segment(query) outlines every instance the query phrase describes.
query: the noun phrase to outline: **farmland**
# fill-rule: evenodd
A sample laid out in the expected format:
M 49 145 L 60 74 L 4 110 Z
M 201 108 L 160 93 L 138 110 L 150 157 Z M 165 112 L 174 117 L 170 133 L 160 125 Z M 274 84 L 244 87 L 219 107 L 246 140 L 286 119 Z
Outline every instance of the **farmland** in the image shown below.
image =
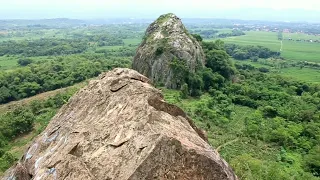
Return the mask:
M 320 55 L 320 43 L 302 42 L 283 40 L 282 44 L 282 48 L 281 55 L 284 58 L 288 60 L 299 61 L 303 61 L 320 62 L 319 53 Z M 274 51 L 280 51 L 281 47 L 281 42 L 277 38 L 277 32 L 253 31 L 246 31 L 246 35 L 242 36 L 230 37 L 221 39 L 227 43 L 231 43 L 241 45 L 260 45 L 269 48 Z M 315 36 L 304 34 L 289 33 L 291 38 L 310 39 L 319 39 L 319 36 Z M 289 34 L 284 34 L 284 38 L 289 36 Z
M 271 61 L 269 60 L 262 60 L 262 59 L 257 62 L 254 62 L 249 60 L 241 61 L 233 59 L 232 60 L 234 63 L 243 65 L 246 64 L 259 68 L 264 67 L 262 68 L 267 68 L 270 70 L 270 74 L 274 74 L 279 75 L 301 81 L 311 83 L 320 83 L 320 70 L 316 69 L 308 68 L 295 67 L 277 68 L 278 64 L 274 62 L 274 65 L 268 64 L 268 65 L 264 62 L 267 61 Z

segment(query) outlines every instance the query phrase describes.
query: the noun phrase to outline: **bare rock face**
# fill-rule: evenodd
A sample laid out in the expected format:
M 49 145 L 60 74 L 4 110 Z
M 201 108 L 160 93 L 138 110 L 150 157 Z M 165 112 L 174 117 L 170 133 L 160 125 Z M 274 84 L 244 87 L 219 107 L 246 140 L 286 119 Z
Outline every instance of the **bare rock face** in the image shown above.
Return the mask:
M 204 67 L 205 63 L 205 56 L 202 48 L 195 38 L 190 35 L 178 17 L 173 14 L 166 14 L 161 16 L 154 22 L 147 29 L 142 43 L 138 49 L 134 58 L 132 67 L 140 73 L 148 77 L 153 83 L 157 83 L 165 85 L 168 88 L 178 88 L 181 79 L 173 77 L 176 75 L 171 66 L 171 64 L 174 60 L 178 61 L 180 65 L 186 66 L 189 72 L 194 72 L 198 69 Z
M 160 179 L 195 180 L 199 179 L 218 180 L 226 179 L 231 180 L 237 179 L 230 167 L 208 144 L 202 131 L 196 128 L 192 122 L 180 108 L 166 103 L 160 91 L 148 83 L 149 79 L 133 70 L 127 69 L 117 69 L 100 75 L 99 80 L 91 81 L 89 85 L 78 92 L 70 100 L 51 121 L 47 128 L 38 136 L 17 164 L 6 172 L 4 179 L 28 180 L 50 179 L 123 180 Z

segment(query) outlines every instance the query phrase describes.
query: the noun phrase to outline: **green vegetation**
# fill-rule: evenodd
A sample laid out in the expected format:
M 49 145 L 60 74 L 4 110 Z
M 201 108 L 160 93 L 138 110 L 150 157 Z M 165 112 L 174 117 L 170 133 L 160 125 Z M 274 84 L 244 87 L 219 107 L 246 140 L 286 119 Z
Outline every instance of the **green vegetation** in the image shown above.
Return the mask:
M 260 58 L 264 58 L 264 59 L 272 57 L 279 57 L 280 53 L 278 52 L 271 51 L 270 49 L 262 46 L 242 46 L 234 44 L 226 44 L 225 48 L 226 48 L 227 53 L 235 59 L 240 60 L 253 59 L 251 60 L 256 61 Z
M 70 86 L 74 84 L 99 75 L 100 73 L 115 67 L 129 67 L 130 63 L 130 59 L 126 58 L 106 58 L 104 54 L 85 54 L 81 55 L 75 55 L 63 57 L 58 57 L 49 61 L 41 61 L 41 63 L 31 64 L 29 66 L 5 72 L 0 72 L 0 103 L 4 103 L 32 96 L 42 92 L 58 89 L 64 87 Z
M 283 41 L 283 48 L 281 53 L 284 58 L 286 59 L 298 61 L 309 61 L 316 62 L 320 63 L 320 57 L 319 59 L 320 49 L 320 43 L 299 42 L 292 41 Z
M 227 45 L 229 43 L 240 45 L 251 45 L 255 46 L 262 45 L 272 50 L 273 51 L 279 51 L 281 48 L 281 44 L 279 40 L 277 38 L 277 33 L 273 32 L 255 31 L 248 31 L 247 30 L 246 35 L 233 37 L 230 37 L 223 39 Z
M 320 36 L 312 35 L 304 33 L 283 33 L 284 40 L 285 39 L 291 38 L 293 40 L 311 40 L 315 41 L 316 40 L 320 40 Z
M 206 39 L 209 39 L 215 37 L 215 35 L 220 31 L 208 29 L 201 30 L 203 29 L 196 29 L 198 30 L 194 30 L 190 32 L 201 36 Z
M 253 31 L 246 31 L 246 35 L 226 38 L 224 40 L 226 44 L 230 43 L 232 44 L 243 45 L 247 46 L 248 45 L 257 46 L 261 45 L 274 51 L 279 52 L 281 48 L 281 57 L 289 60 L 300 61 L 305 61 L 320 62 L 319 56 L 320 52 L 320 43 L 314 43 L 298 41 L 293 41 L 283 40 L 281 46 L 281 41 L 278 40 L 279 36 L 276 32 Z M 284 33 L 283 37 L 284 39 L 287 37 Z M 304 35 L 308 38 L 310 36 Z
M 23 146 L 27 144 L 33 138 L 43 131 L 51 119 L 56 113 L 59 108 L 68 101 L 68 100 L 79 88 L 73 88 L 63 93 L 58 94 L 44 101 L 36 100 L 27 105 L 21 106 L 16 107 L 11 111 L 0 113 L 1 124 L 0 125 L 0 175 L 16 161 L 20 158 L 24 150 Z M 13 150 L 19 148 L 19 150 Z
M 249 69 L 258 68 L 265 68 L 273 74 L 277 74 L 286 77 L 305 82 L 308 82 L 318 84 L 320 83 L 320 67 L 318 63 L 305 62 L 301 62 L 289 61 L 281 59 L 273 58 L 268 58 L 270 59 L 246 60 L 241 60 L 241 61 L 233 59 L 233 62 L 237 64 L 248 66 L 253 66 Z
M 190 73 L 182 60 L 174 59 L 171 64 L 179 90 L 163 89 L 166 100 L 183 108 L 199 127 L 207 131 L 210 142 L 235 170 L 240 179 L 264 179 L 268 180 L 299 179 L 319 179 L 320 175 L 320 95 L 319 44 L 302 41 L 292 41 L 298 39 L 318 39 L 313 35 L 257 31 L 250 31 L 245 27 L 237 26 L 245 35 L 224 38 L 225 44 L 219 40 L 211 41 L 221 34 L 232 33 L 233 21 L 228 25 L 213 25 L 206 23 L 202 25 L 189 25 L 192 29 L 193 37 L 202 44 L 207 60 L 206 67 L 202 69 L 198 68 L 195 73 Z M 47 25 L 32 25 L 6 26 L 0 36 L 0 103 L 5 103 L 74 84 L 96 76 L 100 73 L 116 67 L 129 67 L 137 46 L 141 40 L 146 26 L 138 24 L 101 25 L 97 26 L 74 25 L 70 24 L 55 27 L 52 22 Z M 76 87 L 52 97 L 25 103 L 21 106 L 15 105 L 0 112 L 0 174 L 15 162 L 22 154 L 27 144 L 43 130 L 58 110 L 79 87 Z M 167 42 L 164 40 L 158 48 L 158 55 L 162 54 Z M 167 16 L 163 16 L 159 21 L 164 21 Z M 287 40 L 290 36 L 294 40 Z
M 84 27 L 72 29 L 62 29 L 36 29 L 31 32 L 27 30 L 14 31 L 1 38 L 13 37 L 10 40 L 0 41 L 0 69 L 5 71 L 0 71 L 0 103 L 4 103 L 32 96 L 36 94 L 69 86 L 89 78 L 94 77 L 104 71 L 117 67 L 129 67 L 131 62 L 131 57 L 135 54 L 135 50 L 138 43 L 141 28 L 138 26 L 133 27 L 129 25 L 119 31 L 118 24 L 106 27 L 103 26 L 90 28 Z M 131 32 L 134 28 L 137 32 Z M 44 36 L 39 39 L 38 35 Z M 19 39 L 14 38 L 19 36 Z
M 287 77 L 292 77 L 298 80 L 306 82 L 315 83 L 320 83 L 320 70 L 313 69 L 307 68 L 294 67 L 290 67 L 290 68 L 281 69 L 280 74 Z
M 213 43 L 203 43 L 203 47 L 206 53 L 207 59 L 206 69 L 200 70 L 193 77 L 197 77 L 196 88 L 192 83 L 188 82 L 181 87 L 181 91 L 165 90 L 165 99 L 181 107 L 195 120 L 196 124 L 208 132 L 210 142 L 233 167 L 240 179 L 292 179 L 319 179 L 320 173 L 320 162 L 318 156 L 320 141 L 320 86 L 297 81 L 280 76 L 267 73 L 266 67 L 255 68 L 254 66 L 243 64 L 236 65 L 237 71 L 229 61 L 221 41 L 217 41 Z M 178 66 L 181 73 L 184 66 Z M 219 75 L 222 81 L 216 81 Z M 192 93 L 195 88 L 197 93 Z M 190 79 L 190 73 L 186 78 Z
M 231 33 L 222 33 L 218 35 L 219 38 L 223 38 L 237 36 L 241 36 L 246 34 L 242 31 L 237 29 L 233 29 Z
M 170 17 L 170 16 L 175 15 L 173 13 L 169 13 L 167 14 L 161 15 L 156 21 L 157 24 L 161 24 L 167 21 Z

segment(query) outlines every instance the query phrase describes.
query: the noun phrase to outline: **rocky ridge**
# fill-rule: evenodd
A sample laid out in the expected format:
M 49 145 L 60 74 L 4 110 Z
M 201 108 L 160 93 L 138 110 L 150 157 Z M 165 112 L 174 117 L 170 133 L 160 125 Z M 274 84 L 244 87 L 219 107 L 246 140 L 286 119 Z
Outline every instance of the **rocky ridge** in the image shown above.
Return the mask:
M 44 131 L 34 141 L 17 164 L 6 172 L 4 179 L 10 180 L 49 179 L 107 179 L 111 180 L 164 179 L 192 180 L 201 179 L 233 180 L 237 178 L 230 167 L 206 141 L 205 134 L 197 128 L 182 110 L 178 107 L 164 102 L 162 92 L 152 86 L 149 79 L 133 70 L 127 69 L 114 69 L 114 70 L 100 75 L 98 80 L 91 81 L 88 86 L 82 89 L 70 99 L 68 103 L 63 106 Z

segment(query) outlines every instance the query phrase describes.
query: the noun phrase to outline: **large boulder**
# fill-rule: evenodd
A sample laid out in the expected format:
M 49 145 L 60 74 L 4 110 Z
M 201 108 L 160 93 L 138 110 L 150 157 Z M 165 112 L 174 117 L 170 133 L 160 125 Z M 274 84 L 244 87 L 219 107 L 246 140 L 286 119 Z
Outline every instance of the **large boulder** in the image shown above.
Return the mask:
M 197 128 L 181 109 L 164 101 L 161 91 L 149 84 L 149 79 L 135 71 L 128 69 L 117 69 L 100 75 L 99 79 L 91 81 L 88 86 L 81 90 L 71 98 L 67 104 L 63 106 L 44 131 L 34 141 L 16 165 L 7 171 L 4 179 L 16 180 L 45 179 L 128 180 L 154 179 L 203 180 L 221 180 L 225 179 L 232 180 L 237 179 L 231 168 L 209 145 L 203 132 Z
M 168 88 L 178 88 L 183 83 L 180 77 L 175 77 L 175 73 L 182 73 L 180 72 L 175 72 L 171 65 L 172 65 L 173 61 L 177 61 L 180 65 L 185 66 L 187 71 L 193 72 L 204 67 L 205 63 L 205 56 L 201 46 L 197 40 L 193 36 L 189 34 L 185 27 L 177 16 L 173 14 L 166 14 L 161 16 L 147 28 L 143 41 L 137 50 L 136 55 L 134 58 L 132 68 L 142 74 L 146 76 L 154 83 L 165 85 Z

